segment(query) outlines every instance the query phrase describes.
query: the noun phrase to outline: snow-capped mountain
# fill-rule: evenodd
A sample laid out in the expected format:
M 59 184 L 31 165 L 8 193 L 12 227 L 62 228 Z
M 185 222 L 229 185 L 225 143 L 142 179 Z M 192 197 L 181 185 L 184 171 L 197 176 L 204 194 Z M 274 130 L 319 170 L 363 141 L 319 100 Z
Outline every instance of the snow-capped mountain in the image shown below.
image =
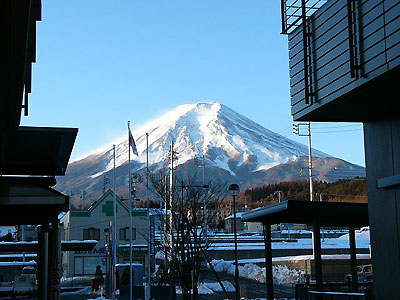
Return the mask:
M 301 162 L 301 157 L 308 156 L 308 148 L 304 145 L 291 140 L 269 130 L 222 104 L 214 102 L 181 105 L 152 121 L 132 131 L 137 147 L 139 156 L 131 155 L 132 172 L 137 172 L 144 168 L 146 163 L 146 132 L 149 137 L 149 164 L 153 170 L 167 166 L 167 158 L 171 142 L 174 141 L 174 150 L 178 153 L 175 166 L 184 166 L 197 157 L 204 155 L 207 168 L 215 173 L 222 173 L 244 185 L 249 185 L 249 181 L 283 164 Z M 111 171 L 114 163 L 112 145 L 107 146 L 84 158 L 70 163 L 65 178 L 59 178 L 57 187 L 64 192 L 72 191 L 79 194 L 81 189 L 102 189 L 103 175 Z M 128 160 L 128 142 L 126 136 L 115 143 L 116 147 L 116 165 L 118 169 L 117 176 L 118 186 L 124 190 L 128 180 L 127 164 Z M 317 150 L 313 149 L 313 157 L 334 160 L 331 156 Z M 360 168 L 360 175 L 364 174 L 364 168 L 347 163 L 346 168 Z

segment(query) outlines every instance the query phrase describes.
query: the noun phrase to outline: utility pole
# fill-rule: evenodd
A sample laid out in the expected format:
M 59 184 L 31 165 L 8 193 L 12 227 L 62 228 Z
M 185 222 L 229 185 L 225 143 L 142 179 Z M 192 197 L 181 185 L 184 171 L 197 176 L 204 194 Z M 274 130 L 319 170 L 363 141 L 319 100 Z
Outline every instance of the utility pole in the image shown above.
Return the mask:
M 165 198 L 164 209 L 165 209 L 164 214 L 164 239 L 163 237 L 165 257 L 164 262 L 165 269 L 166 271 L 167 263 L 167 257 L 168 249 L 167 244 L 168 228 L 168 224 L 167 220 L 168 216 L 168 207 L 167 203 L 168 197 L 168 176 L 165 176 L 164 181 L 164 185 L 165 195 L 164 200 Z
M 151 284 L 151 252 L 152 246 L 154 241 L 151 240 L 152 238 L 150 214 L 149 188 L 149 135 L 150 134 L 146 133 L 146 194 L 147 206 L 148 228 L 148 257 L 147 272 L 148 270 L 147 277 L 147 283 L 145 296 L 146 300 L 150 300 Z
M 116 148 L 114 143 L 113 148 L 113 188 L 114 196 L 113 211 L 114 217 L 113 230 L 114 228 L 113 237 L 114 241 L 113 246 L 113 272 L 112 270 L 113 281 L 112 296 L 112 300 L 116 300 L 116 275 L 117 253 L 117 211 L 116 180 Z
M 309 154 L 309 158 L 308 167 L 309 171 L 310 197 L 310 201 L 314 201 L 313 182 L 313 176 L 312 157 L 311 138 L 311 129 L 310 122 L 306 123 L 303 123 L 293 124 L 293 133 L 299 136 L 307 136 L 308 138 Z M 304 126 L 307 125 L 308 133 L 306 134 L 301 134 L 300 131 L 300 126 Z M 302 175 L 302 171 L 301 169 L 301 173 Z
M 311 135 L 311 129 L 310 122 L 306 123 L 293 125 L 293 132 L 299 136 L 308 136 L 309 156 L 309 165 L 308 167 L 309 171 L 310 193 L 310 201 L 314 201 L 313 182 L 312 159 Z M 321 260 L 320 243 L 320 230 L 319 215 L 318 218 L 314 220 L 312 235 L 313 251 L 314 261 L 322 268 L 321 264 Z M 300 134 L 299 125 L 307 125 L 308 130 L 308 134 L 304 135 Z
M 170 246 L 170 262 L 172 262 L 173 250 L 173 204 L 173 200 L 174 170 L 174 145 L 173 141 L 171 141 L 170 150 L 170 185 L 169 204 L 170 210 L 169 223 L 170 229 L 169 227 L 170 238 L 170 242 L 169 240 Z
M 200 163 L 198 158 L 195 158 L 194 160 L 194 164 L 200 167 L 202 167 L 202 180 L 203 188 L 209 189 L 209 185 L 206 185 L 205 182 L 205 165 L 206 167 L 205 160 L 205 156 L 203 155 L 202 154 L 201 161 Z M 207 243 L 208 236 L 207 217 L 207 195 L 204 196 L 203 213 L 203 220 L 205 232 L 205 240 Z
M 313 178 L 312 161 L 312 157 L 311 138 L 311 129 L 310 122 L 308 122 L 308 135 L 309 153 L 309 172 L 310 190 L 310 201 L 314 201 L 313 182 Z

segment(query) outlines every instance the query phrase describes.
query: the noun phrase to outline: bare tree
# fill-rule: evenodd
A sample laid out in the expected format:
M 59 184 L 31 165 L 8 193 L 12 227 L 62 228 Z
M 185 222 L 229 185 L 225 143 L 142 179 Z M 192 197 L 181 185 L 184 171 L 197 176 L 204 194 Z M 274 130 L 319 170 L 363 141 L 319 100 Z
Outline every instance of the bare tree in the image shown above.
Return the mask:
M 162 235 L 162 239 L 165 264 L 161 269 L 164 273 L 160 272 L 158 279 L 163 282 L 172 282 L 176 279 L 181 287 L 184 300 L 189 300 L 192 292 L 195 300 L 198 295 L 198 283 L 201 264 L 204 260 L 205 252 L 210 245 L 208 237 L 208 228 L 218 209 L 217 209 L 226 194 L 226 188 L 227 184 L 210 182 L 207 185 L 199 184 L 196 175 L 188 175 L 184 178 L 176 178 L 174 186 L 174 202 L 171 209 L 169 202 L 168 178 L 160 173 L 150 177 L 154 194 L 159 196 L 163 204 L 164 212 L 160 214 L 161 222 L 165 229 Z M 168 222 L 167 219 L 169 213 L 173 218 L 173 246 L 170 245 Z M 215 208 L 206 212 L 205 207 L 210 207 Z

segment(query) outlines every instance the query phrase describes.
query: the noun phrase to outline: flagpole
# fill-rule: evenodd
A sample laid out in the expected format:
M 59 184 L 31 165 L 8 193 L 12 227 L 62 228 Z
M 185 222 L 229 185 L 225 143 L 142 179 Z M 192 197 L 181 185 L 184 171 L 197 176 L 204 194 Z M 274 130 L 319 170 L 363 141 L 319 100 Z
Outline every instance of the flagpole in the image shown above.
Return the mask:
M 116 186 L 116 173 L 115 162 L 116 164 L 115 143 L 113 146 L 113 157 L 114 161 L 113 168 L 113 181 L 114 199 L 114 203 L 113 207 L 114 211 L 114 243 L 115 247 L 113 249 L 114 264 L 113 269 L 113 292 L 112 299 L 115 299 L 116 278 L 116 274 L 117 254 L 116 256 L 117 250 L 117 213 Z
M 146 300 L 150 299 L 151 285 L 151 228 L 150 215 L 149 194 L 149 135 L 150 134 L 146 133 L 146 187 L 147 185 L 146 192 L 147 203 L 148 221 L 148 279 L 148 284 L 147 282 L 148 287 L 147 298 Z
M 130 217 L 129 215 L 130 225 L 130 275 L 130 298 L 128 299 L 132 299 L 132 248 L 132 226 L 133 228 L 132 219 L 132 191 L 131 178 L 132 178 L 131 174 L 131 170 L 130 147 L 130 121 L 128 121 L 128 161 L 129 191 L 129 197 L 128 195 L 129 203 L 129 211 Z

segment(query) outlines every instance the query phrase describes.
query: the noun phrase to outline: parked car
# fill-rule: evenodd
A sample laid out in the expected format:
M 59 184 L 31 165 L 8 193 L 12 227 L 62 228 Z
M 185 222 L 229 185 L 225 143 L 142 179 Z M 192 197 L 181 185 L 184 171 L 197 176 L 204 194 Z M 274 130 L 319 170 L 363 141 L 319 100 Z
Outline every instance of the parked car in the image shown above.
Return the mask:
M 12 297 L 15 298 L 18 296 L 25 295 L 32 297 L 34 294 L 37 287 L 36 269 L 32 266 L 27 266 L 22 269 L 21 275 L 15 276 L 15 278 L 13 282 L 13 290 Z
M 29 296 L 33 296 L 35 286 L 30 279 L 29 276 L 23 275 L 18 275 L 20 276 L 16 276 L 13 282 L 13 292 L 12 297 L 15 298 L 18 296 L 22 296 L 25 295 Z

